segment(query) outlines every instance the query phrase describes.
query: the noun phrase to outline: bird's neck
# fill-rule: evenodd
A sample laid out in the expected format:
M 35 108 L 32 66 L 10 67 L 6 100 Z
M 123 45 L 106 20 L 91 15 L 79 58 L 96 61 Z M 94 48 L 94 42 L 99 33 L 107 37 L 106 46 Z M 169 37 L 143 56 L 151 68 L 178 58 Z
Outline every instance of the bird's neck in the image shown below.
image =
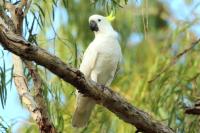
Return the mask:
M 114 37 L 115 38 L 116 37 L 117 39 L 117 32 L 112 29 L 108 30 L 110 31 L 106 31 L 102 32 L 102 31 L 95 32 L 95 38 L 104 37 Z

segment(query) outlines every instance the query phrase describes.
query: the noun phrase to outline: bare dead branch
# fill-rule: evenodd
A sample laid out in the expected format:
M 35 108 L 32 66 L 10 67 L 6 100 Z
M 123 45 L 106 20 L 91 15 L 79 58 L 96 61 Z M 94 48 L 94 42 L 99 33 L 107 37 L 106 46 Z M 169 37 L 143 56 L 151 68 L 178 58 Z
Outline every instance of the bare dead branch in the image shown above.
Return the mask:
M 44 110 L 40 108 L 39 107 L 37 102 L 39 101 L 34 100 L 34 98 L 30 93 L 28 88 L 27 81 L 23 74 L 23 70 L 22 61 L 19 56 L 17 56 L 13 54 L 13 59 L 14 71 L 13 69 L 14 77 L 13 77 L 15 84 L 16 88 L 19 94 L 22 99 L 22 101 L 26 106 L 30 112 L 33 119 L 33 121 L 34 119 L 39 126 L 40 128 L 44 129 L 40 131 L 44 131 L 49 132 L 54 128 L 51 128 L 51 124 L 48 124 L 44 125 L 49 121 L 48 120 L 41 110 Z M 47 122 L 43 122 L 46 121 L 48 121 Z
M 36 120 L 37 123 L 41 132 L 42 133 L 56 133 L 56 130 L 53 124 L 48 116 L 49 116 L 48 113 L 47 106 L 43 96 L 42 84 L 42 80 L 38 72 L 37 71 L 35 66 L 31 61 L 23 60 L 23 61 L 28 69 L 30 74 L 31 74 L 32 79 L 34 84 L 34 91 L 35 91 L 34 95 L 34 99 L 37 104 L 37 108 L 40 113 L 40 118 Z
M 10 31 L 6 31 L 5 27 L 1 26 L 0 29 L 0 40 L 1 44 L 4 48 L 17 55 L 27 60 L 33 61 L 39 65 L 43 66 L 48 69 L 53 73 L 67 82 L 71 84 L 79 90 L 79 91 L 87 96 L 92 98 L 97 101 L 98 104 L 102 105 L 114 113 L 121 119 L 128 123 L 133 125 L 140 131 L 147 133 L 173 133 L 174 131 L 168 127 L 157 121 L 153 119 L 150 115 L 143 111 L 135 107 L 129 103 L 117 93 L 107 87 L 98 84 L 93 82 L 86 79 L 82 73 L 78 70 L 69 66 L 62 61 L 57 57 L 49 53 L 45 50 L 34 45 L 26 41 L 21 37 L 15 34 Z

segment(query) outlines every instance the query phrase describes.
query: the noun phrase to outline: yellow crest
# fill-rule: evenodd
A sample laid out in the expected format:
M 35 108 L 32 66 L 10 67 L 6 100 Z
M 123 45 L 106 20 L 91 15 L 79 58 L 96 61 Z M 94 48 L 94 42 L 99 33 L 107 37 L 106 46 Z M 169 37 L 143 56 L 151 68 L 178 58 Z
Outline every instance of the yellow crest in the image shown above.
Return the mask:
M 111 22 L 115 19 L 114 12 L 112 10 L 111 13 L 106 17 L 109 22 Z

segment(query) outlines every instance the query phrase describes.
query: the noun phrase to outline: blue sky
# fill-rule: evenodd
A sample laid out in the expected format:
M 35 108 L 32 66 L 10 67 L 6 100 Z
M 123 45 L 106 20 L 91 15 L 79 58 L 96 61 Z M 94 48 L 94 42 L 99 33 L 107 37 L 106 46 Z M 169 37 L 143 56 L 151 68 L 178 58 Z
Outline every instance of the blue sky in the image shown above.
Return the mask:
M 8 89 L 7 102 L 4 110 L 1 106 L 0 107 L 0 114 L 3 118 L 8 124 L 11 124 L 18 123 L 13 126 L 13 132 L 15 133 L 20 124 L 23 124 L 29 117 L 29 113 L 25 108 L 21 106 L 19 99 L 19 97 L 16 91 L 14 84 L 13 83 L 12 90 Z M 199 1 L 200 0 L 193 0 L 193 4 L 189 5 L 184 4 L 183 0 L 160 0 L 163 1 L 169 6 L 170 10 L 174 17 L 178 18 L 180 20 L 185 20 L 192 21 L 194 18 L 195 17 L 191 15 L 191 11 L 192 11 Z M 62 22 L 65 23 L 67 22 L 67 14 L 61 9 L 56 9 L 56 15 L 54 16 L 58 17 L 54 19 L 58 21 L 55 21 L 54 23 L 55 29 L 56 27 L 57 29 L 61 19 L 62 17 Z M 197 36 L 200 36 L 200 25 L 193 25 L 195 26 L 191 27 L 191 30 L 194 31 Z M 6 61 L 10 61 L 11 59 L 11 55 L 9 54 L 5 54 L 5 59 Z M 6 62 L 6 68 L 11 68 L 12 64 L 12 62 Z M 52 38 L 53 34 L 53 31 L 50 30 L 50 34 L 46 34 L 48 38 Z M 200 6 L 199 6 L 195 9 L 195 13 L 200 14 Z M 133 36 L 132 40 L 137 42 L 140 38 L 139 39 L 137 35 L 135 35 L 135 39 Z M 1 47 L 0 46 L 0 51 L 4 50 Z M 2 65 L 2 60 L 0 60 L 0 65 Z M 30 18 L 31 20 L 31 15 Z
M 0 114 L 6 122 L 10 125 L 17 123 L 13 128 L 14 131 L 23 121 L 24 121 L 28 118 L 28 114 L 29 114 L 27 110 L 21 106 L 19 97 L 16 91 L 14 84 L 12 84 L 11 90 L 10 87 L 7 87 L 7 100 L 6 105 L 4 109 L 0 106 Z M 4 52 L 4 58 L 6 62 L 6 67 L 7 69 L 12 67 L 12 62 L 9 61 L 13 60 L 11 58 L 11 54 L 8 54 L 8 52 Z M 10 73 L 7 73 L 7 80 L 10 79 Z M 3 62 L 1 58 L 0 60 L 0 66 L 4 65 L 3 64 Z M 1 46 L 0 49 L 1 52 L 3 50 Z

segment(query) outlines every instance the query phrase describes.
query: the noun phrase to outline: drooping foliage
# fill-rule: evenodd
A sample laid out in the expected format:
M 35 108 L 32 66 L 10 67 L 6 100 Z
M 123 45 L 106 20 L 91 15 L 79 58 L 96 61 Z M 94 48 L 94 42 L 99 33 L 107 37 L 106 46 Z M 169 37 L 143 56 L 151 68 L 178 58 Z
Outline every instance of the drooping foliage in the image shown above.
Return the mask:
M 165 0 L 160 1 L 152 0 L 93 0 L 48 0 L 33 0 L 30 10 L 24 22 L 24 35 L 29 41 L 46 49 L 71 65 L 78 68 L 81 62 L 82 56 L 85 49 L 92 40 L 94 36 L 88 26 L 88 19 L 90 15 L 97 14 L 108 15 L 111 11 L 115 11 L 116 19 L 112 24 L 114 28 L 119 32 L 120 43 L 123 51 L 124 59 L 123 71 L 114 81 L 112 85 L 113 89 L 118 92 L 134 105 L 144 110 L 149 113 L 158 120 L 168 125 L 180 133 L 186 132 L 191 133 L 197 133 L 199 130 L 199 117 L 195 116 L 187 115 L 184 112 L 185 107 L 191 106 L 192 102 L 199 97 L 200 75 L 200 47 L 198 44 L 192 49 L 179 57 L 175 56 L 191 45 L 198 37 L 192 29 L 198 24 L 198 18 L 194 11 L 198 9 L 198 1 L 189 15 L 194 15 L 194 19 L 188 20 L 182 20 L 173 15 L 169 5 Z M 75 101 L 75 92 L 72 86 L 66 83 L 42 67 L 38 66 L 38 70 L 43 79 L 43 94 L 46 98 L 49 114 L 58 131 L 66 133 L 72 132 L 76 132 L 71 125 L 71 120 L 74 109 Z M 136 130 L 134 127 L 122 121 L 113 114 L 101 106 L 97 105 L 86 128 L 81 131 L 84 133 L 106 132 L 111 133 L 131 133 Z M 20 128 L 20 132 L 38 132 L 37 125 L 28 123 Z M 190 5 L 196 3 L 185 0 L 185 4 Z M 29 78 L 29 83 L 32 87 L 31 79 Z M 24 73 L 29 77 L 28 71 Z M 30 122 L 33 122 L 30 117 Z

